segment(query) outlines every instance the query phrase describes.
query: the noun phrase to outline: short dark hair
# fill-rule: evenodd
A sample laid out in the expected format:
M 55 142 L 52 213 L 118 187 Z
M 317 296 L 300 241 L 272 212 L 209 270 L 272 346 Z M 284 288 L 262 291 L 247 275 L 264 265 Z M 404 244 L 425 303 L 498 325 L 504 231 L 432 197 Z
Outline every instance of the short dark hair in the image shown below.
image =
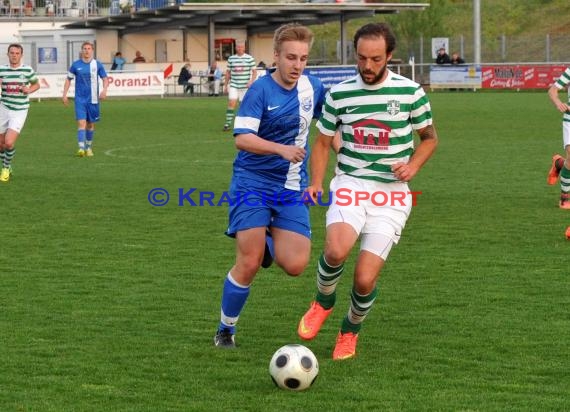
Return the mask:
M 354 36 L 354 47 L 356 50 L 358 41 L 362 37 L 366 38 L 375 37 L 381 37 L 385 39 L 386 45 L 386 52 L 391 53 L 395 49 L 396 45 L 396 39 L 394 34 L 390 26 L 386 23 L 368 23 L 357 30 Z
M 19 49 L 23 55 L 23 46 L 17 43 L 13 43 L 9 45 L 7 49 L 8 53 L 10 50 L 10 49 L 14 47 Z

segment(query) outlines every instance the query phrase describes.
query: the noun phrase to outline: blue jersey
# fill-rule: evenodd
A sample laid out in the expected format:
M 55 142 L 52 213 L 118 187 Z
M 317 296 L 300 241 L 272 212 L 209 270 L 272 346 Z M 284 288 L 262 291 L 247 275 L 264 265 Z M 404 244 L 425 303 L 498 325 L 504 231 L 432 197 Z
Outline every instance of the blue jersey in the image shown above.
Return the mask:
M 90 102 L 94 104 L 98 104 L 99 88 L 99 78 L 103 79 L 108 76 L 102 64 L 98 60 L 94 59 L 87 63 L 80 59 L 73 62 L 66 77 L 71 80 L 75 78 L 75 99 L 85 102 Z
M 309 144 L 308 139 L 312 119 L 320 116 L 325 94 L 324 86 L 318 78 L 308 75 L 302 75 L 299 79 L 295 88 L 288 90 L 277 84 L 270 74 L 256 80 L 248 90 L 240 107 L 234 124 L 234 135 L 252 133 L 266 140 L 272 141 L 277 143 L 305 148 L 307 155 L 303 161 L 298 163 L 292 163 L 278 155 L 260 155 L 245 151 L 239 151 L 234 163 L 234 175 L 265 182 L 277 191 L 284 188 L 297 191 L 304 190 L 308 185 L 307 166 L 309 155 Z

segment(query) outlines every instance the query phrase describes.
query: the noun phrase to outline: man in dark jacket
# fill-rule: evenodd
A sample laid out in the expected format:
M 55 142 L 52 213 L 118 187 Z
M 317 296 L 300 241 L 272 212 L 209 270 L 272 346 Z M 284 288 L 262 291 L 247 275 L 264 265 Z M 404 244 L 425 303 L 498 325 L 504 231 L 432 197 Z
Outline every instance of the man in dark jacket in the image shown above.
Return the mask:
M 178 79 L 178 84 L 184 86 L 184 92 L 186 95 L 189 91 L 192 96 L 194 93 L 194 85 L 191 81 L 192 75 L 190 68 L 191 67 L 190 63 L 186 63 L 181 69 Z
M 443 47 L 439 49 L 438 52 L 436 59 L 436 64 L 450 64 L 451 62 L 451 60 L 449 56 L 446 52 L 445 47 L 444 49 Z

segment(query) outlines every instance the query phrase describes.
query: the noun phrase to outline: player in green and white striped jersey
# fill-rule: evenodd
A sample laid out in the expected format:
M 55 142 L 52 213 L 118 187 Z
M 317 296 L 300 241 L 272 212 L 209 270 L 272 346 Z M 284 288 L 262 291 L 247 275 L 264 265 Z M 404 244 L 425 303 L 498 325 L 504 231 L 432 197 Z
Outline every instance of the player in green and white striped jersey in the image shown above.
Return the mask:
M 358 75 L 332 87 L 327 95 L 322 115 L 317 124 L 319 132 L 310 157 L 312 182 L 307 191 L 314 201 L 318 203 L 318 193 L 323 191 L 323 185 L 330 149 L 336 132 L 340 131 L 341 138 L 335 176 L 331 182 L 331 201 L 326 218 L 326 235 L 325 248 L 319 259 L 317 270 L 317 294 L 309 309 L 299 322 L 298 333 L 302 339 L 313 339 L 334 307 L 336 299 L 335 291 L 343 270 L 344 262 L 360 237 L 360 251 L 356 263 L 349 310 L 342 322 L 333 353 L 334 361 L 355 357 L 358 335 L 363 321 L 369 312 L 377 295 L 377 279 L 392 246 L 398 242 L 412 207 L 414 198 L 407 184 L 418 172 L 435 151 L 438 139 L 433 125 L 430 104 L 420 85 L 389 70 L 387 65 L 392 56 L 396 40 L 389 26 L 383 23 L 370 23 L 360 28 L 353 37 L 357 57 Z M 419 135 L 420 144 L 414 149 L 414 132 Z
M 229 131 L 235 116 L 235 110 L 237 103 L 242 101 L 246 91 L 256 78 L 256 66 L 255 59 L 250 55 L 245 52 L 245 44 L 239 42 L 236 46 L 236 54 L 229 57 L 225 77 L 224 86 L 228 94 L 228 103 L 223 131 Z
M 2 163 L 0 173 L 0 182 L 8 182 L 11 174 L 11 163 L 15 154 L 15 143 L 25 123 L 29 107 L 29 95 L 40 88 L 39 80 L 33 68 L 22 64 L 23 48 L 20 44 L 10 44 L 8 47 L 8 56 L 9 64 L 0 66 L 0 79 L 1 89 L 0 112 L 0 162 Z
M 570 91 L 569 87 L 570 83 L 570 67 L 568 67 L 552 85 L 548 91 L 548 95 L 555 106 L 563 115 L 563 146 L 566 153 L 565 158 L 557 154 L 552 157 L 552 163 L 547 180 L 547 184 L 554 185 L 560 175 L 561 195 L 559 205 L 561 209 L 570 209 Z M 562 102 L 558 96 L 558 91 L 568 89 L 568 96 L 566 102 Z

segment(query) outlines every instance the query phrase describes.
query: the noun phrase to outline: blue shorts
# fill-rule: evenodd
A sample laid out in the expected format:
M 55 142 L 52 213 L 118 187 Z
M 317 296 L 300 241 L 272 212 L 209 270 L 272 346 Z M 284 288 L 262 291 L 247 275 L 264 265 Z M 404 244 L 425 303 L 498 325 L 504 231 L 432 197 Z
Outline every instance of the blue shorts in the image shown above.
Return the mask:
M 99 121 L 100 115 L 99 104 L 94 104 L 89 101 L 84 101 L 75 99 L 75 112 L 76 120 L 86 120 L 87 122 L 92 123 Z
M 237 178 L 233 176 L 229 194 L 232 201 L 229 210 L 229 224 L 226 234 L 231 237 L 235 237 L 236 232 L 258 227 L 274 227 L 298 233 L 310 239 L 311 235 L 309 209 L 308 205 L 304 204 L 302 199 L 303 191 L 295 191 L 281 188 L 277 191 L 268 188 L 268 185 L 263 185 L 253 180 L 241 177 Z

